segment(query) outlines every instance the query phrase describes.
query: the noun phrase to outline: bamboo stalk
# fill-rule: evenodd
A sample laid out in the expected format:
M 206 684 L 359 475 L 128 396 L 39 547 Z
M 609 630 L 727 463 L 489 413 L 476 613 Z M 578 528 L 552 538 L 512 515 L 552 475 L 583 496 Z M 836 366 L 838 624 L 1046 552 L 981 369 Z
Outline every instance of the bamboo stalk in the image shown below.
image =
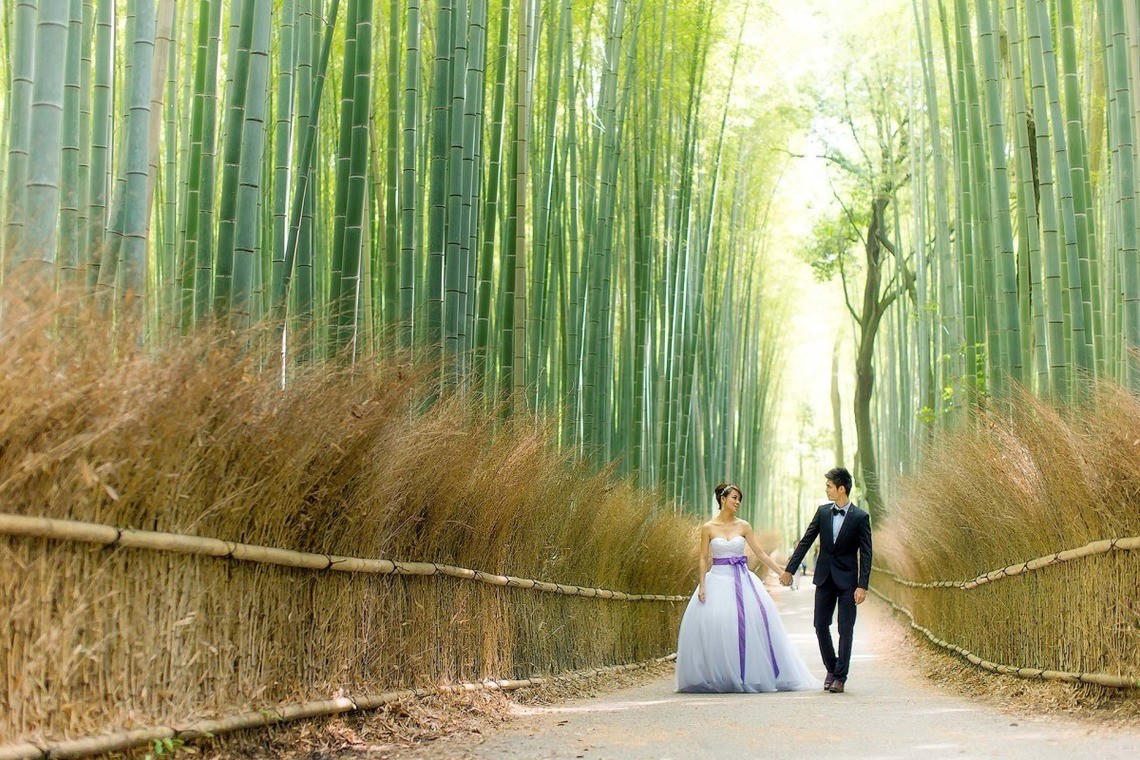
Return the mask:
M 978 576 L 972 579 L 963 581 L 945 580 L 925 582 L 919 582 L 906 579 L 891 571 L 880 566 L 874 566 L 874 571 L 883 573 L 901 585 L 913 588 L 959 588 L 963 590 L 969 590 L 989 582 L 1018 575 L 1045 567 L 1086 557 L 1118 551 L 1124 551 L 1140 549 L 1140 536 L 1099 540 L 1074 549 L 1064 550 L 1021 563 L 1007 566 Z
M 1080 673 L 1030 668 L 995 663 L 984 659 L 964 648 L 941 639 L 933 632 L 917 623 L 911 611 L 901 606 L 872 586 L 871 591 L 890 605 L 893 609 L 902 613 L 909 618 L 911 627 L 925 635 L 930 641 L 938 646 L 954 652 L 987 671 L 1016 676 L 1027 679 L 1056 680 L 1072 683 L 1094 684 L 1111 688 L 1140 689 L 1140 676 L 1128 676 L 1099 673 Z
M 123 528 L 88 522 L 24 516 L 0 513 L 0 534 L 92 543 L 103 545 L 229 558 L 244 561 L 315 570 L 390 575 L 421 576 L 441 575 L 503 587 L 511 587 L 564 595 L 624 601 L 680 602 L 689 599 L 685 595 L 634 594 L 598 588 L 589 588 L 496 574 L 432 562 L 410 562 L 371 558 L 346 557 L 226 541 L 216 538 Z
M 28 742 L 0 747 L 0 760 L 34 760 L 40 758 L 61 758 L 80 757 L 125 750 L 146 745 L 156 740 L 175 738 L 186 740 L 209 738 L 223 733 L 278 724 L 282 722 L 376 709 L 391 702 L 447 693 L 463 693 L 494 690 L 508 691 L 555 682 L 586 678 L 641 669 L 674 660 L 677 655 L 672 654 L 646 661 L 581 671 L 573 671 L 550 677 L 537 677 L 515 680 L 495 680 L 438 687 L 434 689 L 409 689 L 384 692 L 377 694 L 312 701 L 198 721 L 183 729 L 161 726 L 40 745 Z

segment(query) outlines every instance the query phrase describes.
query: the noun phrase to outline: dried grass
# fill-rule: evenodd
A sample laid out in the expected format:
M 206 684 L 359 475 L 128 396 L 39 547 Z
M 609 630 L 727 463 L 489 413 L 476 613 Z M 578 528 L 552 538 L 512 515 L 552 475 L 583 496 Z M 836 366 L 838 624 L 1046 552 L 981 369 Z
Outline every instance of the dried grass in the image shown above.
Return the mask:
M 379 710 L 278 726 L 262 731 L 246 731 L 219 737 L 215 740 L 195 743 L 202 760 L 282 758 L 289 760 L 346 757 L 390 758 L 410 755 L 430 757 L 438 752 L 432 743 L 439 739 L 480 741 L 481 736 L 504 726 L 518 716 L 517 705 L 548 704 L 593 696 L 658 680 L 672 673 L 673 663 L 664 663 L 633 671 L 613 672 L 577 680 L 559 679 L 543 685 L 510 692 L 485 692 L 442 695 L 391 704 Z
M 304 369 L 282 390 L 271 362 L 258 360 L 258 336 L 205 335 L 167 345 L 146 345 L 108 330 L 98 319 L 6 303 L 0 342 L 0 499 L 7 512 L 213 537 L 308 552 L 441 562 L 493 572 L 638 593 L 681 593 L 692 583 L 692 527 L 653 497 L 586 467 L 552 445 L 551 429 L 529 417 L 495 422 L 475 395 L 456 394 L 432 403 L 431 371 L 400 356 Z M 212 558 L 15 537 L 0 539 L 0 741 L 59 739 L 155 724 L 182 724 L 214 715 L 323 696 L 554 672 L 645 660 L 671 651 L 681 605 L 565 597 L 450 579 L 332 574 Z
M 1010 413 L 982 413 L 975 427 L 941 436 L 925 454 L 921 471 L 903 483 L 885 527 L 876 534 L 877 557 L 891 570 L 912 581 L 967 580 L 996 569 L 1099 540 L 1140 535 L 1140 399 L 1118 387 L 1102 383 L 1085 406 L 1061 411 L 1025 393 L 1015 399 Z M 917 621 L 943 638 L 988 660 L 1020 667 L 1140 677 L 1140 551 L 1115 551 L 1050 566 L 967 590 L 956 588 L 915 589 L 899 584 L 882 572 L 874 577 L 877 587 L 913 612 Z M 1084 685 L 1074 687 L 1090 704 L 1121 698 L 1113 689 Z

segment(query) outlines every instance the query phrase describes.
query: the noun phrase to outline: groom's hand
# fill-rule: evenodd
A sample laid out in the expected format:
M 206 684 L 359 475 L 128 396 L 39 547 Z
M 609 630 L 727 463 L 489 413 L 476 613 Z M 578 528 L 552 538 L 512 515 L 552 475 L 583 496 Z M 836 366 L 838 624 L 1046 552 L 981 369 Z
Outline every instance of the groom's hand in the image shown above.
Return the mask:
M 793 578 L 791 574 L 785 570 L 780 576 L 780 581 L 782 585 L 786 586 L 790 586 L 793 582 Z
M 862 603 L 866 597 L 866 590 L 862 588 L 856 588 L 854 591 L 854 600 L 857 605 Z

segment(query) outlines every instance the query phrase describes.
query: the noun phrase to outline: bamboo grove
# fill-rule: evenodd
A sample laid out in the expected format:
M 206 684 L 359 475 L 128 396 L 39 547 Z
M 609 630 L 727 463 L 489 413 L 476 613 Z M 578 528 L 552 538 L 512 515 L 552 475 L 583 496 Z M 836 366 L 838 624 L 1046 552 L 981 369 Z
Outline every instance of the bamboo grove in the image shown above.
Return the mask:
M 740 48 L 734 32 L 749 7 L 696 0 L 190 0 L 24 0 L 4 4 L 3 233 L 6 281 L 87 289 L 150 339 L 170 337 L 219 320 L 239 328 L 269 320 L 285 327 L 286 367 L 406 346 L 441 367 L 441 388 L 480 386 L 488 397 L 557 418 L 560 440 L 676 499 L 704 507 L 710 482 L 729 475 L 758 493 L 769 476 L 759 449 L 772 432 L 777 349 L 759 254 L 776 173 L 755 136 L 729 125 Z
M 1140 391 L 1140 275 L 1137 182 L 1140 159 L 1134 138 L 1140 131 L 1140 22 L 1136 3 L 1125 0 L 906 0 L 890 21 L 913 32 L 905 47 L 879 56 L 866 97 L 847 99 L 848 117 L 867 147 L 857 189 L 847 194 L 861 238 L 843 237 L 848 262 L 855 262 L 870 305 L 854 309 L 857 344 L 870 330 L 866 378 L 856 390 L 856 420 L 860 435 L 863 481 L 889 494 L 893 474 L 907 471 L 917 462 L 915 445 L 944 426 L 975 418 L 974 411 L 1020 385 L 1062 406 L 1083 401 L 1096 378 L 1105 378 Z M 832 229 L 817 224 L 817 249 L 827 239 Z M 860 421 L 860 401 L 869 411 Z
M 932 224 L 925 230 L 947 256 L 931 257 L 930 279 L 958 282 L 959 299 L 941 306 L 945 330 L 963 345 L 961 375 L 979 380 L 963 387 L 969 399 L 978 391 L 999 390 L 1008 379 L 1064 403 L 1079 398 L 1083 381 L 1093 376 L 1109 377 L 1140 390 L 1140 369 L 1134 352 L 1140 344 L 1140 274 L 1137 257 L 1137 158 L 1133 137 L 1140 125 L 1140 25 L 1136 3 L 1117 0 L 1099 2 L 980 0 L 971 8 L 964 0 L 938 6 L 936 20 L 927 1 L 919 12 L 922 45 L 932 47 L 930 26 L 942 25 L 945 86 L 939 94 L 933 54 L 925 54 L 926 118 L 935 176 L 922 175 L 915 192 L 920 204 L 936 190 L 941 177 L 954 176 L 954 228 Z M 936 103 L 940 95 L 947 98 L 949 119 Z

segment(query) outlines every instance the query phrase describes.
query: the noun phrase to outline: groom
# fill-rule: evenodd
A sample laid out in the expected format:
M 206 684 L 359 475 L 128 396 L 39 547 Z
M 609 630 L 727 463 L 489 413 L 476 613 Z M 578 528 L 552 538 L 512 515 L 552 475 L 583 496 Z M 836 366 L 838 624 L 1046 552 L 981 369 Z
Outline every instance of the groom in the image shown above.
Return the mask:
M 869 514 L 850 502 L 849 496 L 853 483 L 851 474 L 844 468 L 838 467 L 826 472 L 826 493 L 831 502 L 820 507 L 791 557 L 781 578 L 783 585 L 791 585 L 793 575 L 816 538 L 820 535 L 820 549 L 813 580 L 816 586 L 814 622 L 822 658 L 827 671 L 824 686 L 825 691 L 843 694 L 848 674 L 857 605 L 864 601 L 869 583 L 872 559 L 872 540 Z M 839 648 L 837 656 L 834 648 L 830 627 L 837 603 L 838 607 Z

